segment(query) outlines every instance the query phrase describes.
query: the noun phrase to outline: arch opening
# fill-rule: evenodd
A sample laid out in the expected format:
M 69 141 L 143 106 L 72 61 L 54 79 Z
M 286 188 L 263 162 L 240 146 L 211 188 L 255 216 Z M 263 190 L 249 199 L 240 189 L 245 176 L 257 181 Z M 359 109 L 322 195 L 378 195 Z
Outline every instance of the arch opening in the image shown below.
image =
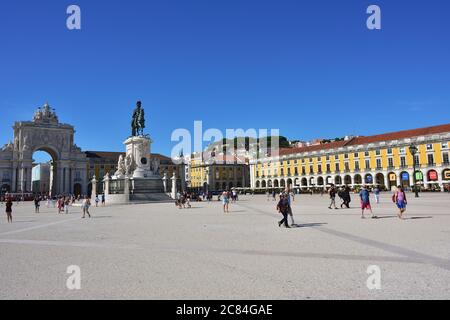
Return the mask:
M 24 179 L 23 186 L 19 186 L 19 190 L 28 190 L 36 194 L 51 196 L 54 196 L 56 192 L 57 172 L 57 153 L 50 148 L 43 147 L 36 149 L 32 155 L 32 165 L 31 180 L 28 188 L 28 183 L 27 178 Z M 25 177 L 29 176 L 26 172 Z

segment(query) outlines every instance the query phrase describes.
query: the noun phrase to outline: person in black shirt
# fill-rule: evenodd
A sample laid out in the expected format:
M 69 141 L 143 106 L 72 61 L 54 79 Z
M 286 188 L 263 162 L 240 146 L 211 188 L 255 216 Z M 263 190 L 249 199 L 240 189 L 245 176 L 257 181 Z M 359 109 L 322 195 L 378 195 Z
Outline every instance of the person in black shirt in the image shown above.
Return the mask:
M 283 219 L 282 220 L 278 222 L 279 228 L 284 222 L 284 224 L 286 228 L 290 228 L 290 226 L 288 224 L 289 203 L 288 199 L 283 195 L 280 196 L 280 200 L 278 203 L 277 207 L 277 211 L 283 215 Z
M 40 202 L 41 200 L 39 196 L 36 196 L 34 200 L 35 208 L 35 213 L 39 213 L 40 206 Z
M 8 198 L 6 202 L 6 209 L 7 219 L 8 223 L 12 223 L 12 209 L 13 203 L 11 198 Z

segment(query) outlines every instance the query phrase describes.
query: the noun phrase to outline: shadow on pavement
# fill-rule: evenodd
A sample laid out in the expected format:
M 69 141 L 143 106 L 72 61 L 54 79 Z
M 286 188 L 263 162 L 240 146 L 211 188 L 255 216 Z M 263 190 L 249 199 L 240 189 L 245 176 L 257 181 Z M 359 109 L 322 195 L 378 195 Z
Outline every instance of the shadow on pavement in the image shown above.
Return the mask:
M 398 216 L 396 215 L 391 215 L 389 216 L 377 216 L 376 220 L 377 219 L 381 219 L 392 218 L 398 218 Z
M 291 228 L 296 228 L 313 227 L 318 227 L 329 224 L 327 223 L 309 223 L 305 224 L 295 224 L 291 225 Z

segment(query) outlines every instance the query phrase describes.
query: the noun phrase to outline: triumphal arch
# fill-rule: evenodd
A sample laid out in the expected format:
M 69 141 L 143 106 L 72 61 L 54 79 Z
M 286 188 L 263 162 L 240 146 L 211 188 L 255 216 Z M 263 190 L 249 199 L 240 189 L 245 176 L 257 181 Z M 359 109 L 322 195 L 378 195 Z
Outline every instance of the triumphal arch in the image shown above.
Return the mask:
M 60 123 L 54 110 L 47 103 L 44 106 L 37 109 L 32 120 L 16 122 L 13 127 L 14 133 L 14 139 L 0 149 L 0 186 L 3 192 L 19 193 L 32 191 L 32 180 L 33 154 L 37 151 L 45 151 L 51 156 L 50 189 L 52 195 L 63 194 L 87 194 L 87 172 L 88 160 L 85 153 L 74 143 L 74 127 L 68 124 Z

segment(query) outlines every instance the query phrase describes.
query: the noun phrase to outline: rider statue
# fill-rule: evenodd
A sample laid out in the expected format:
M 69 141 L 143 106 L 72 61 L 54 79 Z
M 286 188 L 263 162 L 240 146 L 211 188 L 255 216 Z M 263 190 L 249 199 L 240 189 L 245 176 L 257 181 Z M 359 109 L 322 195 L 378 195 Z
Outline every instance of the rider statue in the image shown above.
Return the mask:
M 131 124 L 132 128 L 132 136 L 140 136 L 144 134 L 145 122 L 145 117 L 144 110 L 141 106 L 141 101 L 137 101 L 136 107 L 133 113 L 132 122 Z

